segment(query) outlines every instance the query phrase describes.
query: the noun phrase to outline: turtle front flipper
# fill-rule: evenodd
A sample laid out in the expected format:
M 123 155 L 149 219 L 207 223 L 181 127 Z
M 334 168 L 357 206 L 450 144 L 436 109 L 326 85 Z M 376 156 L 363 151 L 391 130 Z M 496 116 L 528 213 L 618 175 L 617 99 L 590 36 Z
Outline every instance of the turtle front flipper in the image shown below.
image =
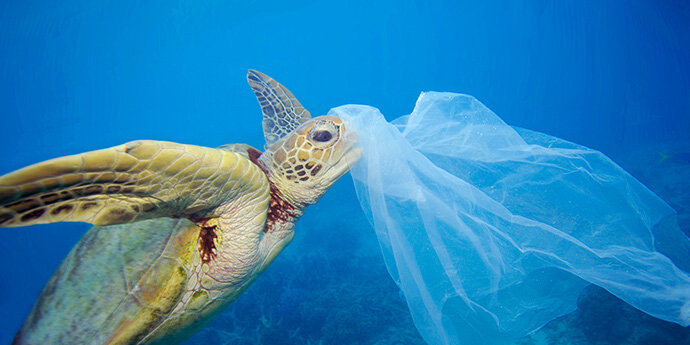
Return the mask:
M 96 225 L 118 224 L 166 216 L 195 219 L 214 217 L 221 211 L 215 209 L 252 190 L 262 193 L 268 190 L 267 183 L 258 167 L 237 153 L 216 149 L 158 141 L 135 141 L 115 147 L 41 162 L 0 177 L 0 227 L 11 227 L 54 222 L 86 222 Z
M 263 111 L 263 120 L 262 122 L 265 140 L 265 149 L 267 149 L 279 140 L 292 132 L 303 123 L 311 119 L 311 115 L 288 89 L 270 77 L 260 72 L 253 70 L 249 70 L 247 76 L 247 81 L 255 94 Z

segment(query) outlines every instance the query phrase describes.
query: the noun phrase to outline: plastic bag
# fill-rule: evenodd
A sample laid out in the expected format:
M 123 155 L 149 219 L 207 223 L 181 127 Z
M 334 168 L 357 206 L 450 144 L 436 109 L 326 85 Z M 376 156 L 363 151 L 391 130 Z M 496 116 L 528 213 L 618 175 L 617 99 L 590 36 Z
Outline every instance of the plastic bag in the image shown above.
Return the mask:
M 690 242 L 677 226 L 674 211 L 652 192 L 604 155 L 596 151 L 546 135 L 509 126 L 473 97 L 459 94 L 429 92 L 421 95 L 412 114 L 388 123 L 377 109 L 368 106 L 348 105 L 332 109 L 329 114 L 339 116 L 357 131 L 365 155 L 351 170 L 361 205 L 376 232 L 388 270 L 403 293 L 418 329 L 428 344 L 504 344 L 529 334 L 554 319 L 575 310 L 578 294 L 590 283 L 597 284 L 634 306 L 656 317 L 686 326 L 690 323 Z

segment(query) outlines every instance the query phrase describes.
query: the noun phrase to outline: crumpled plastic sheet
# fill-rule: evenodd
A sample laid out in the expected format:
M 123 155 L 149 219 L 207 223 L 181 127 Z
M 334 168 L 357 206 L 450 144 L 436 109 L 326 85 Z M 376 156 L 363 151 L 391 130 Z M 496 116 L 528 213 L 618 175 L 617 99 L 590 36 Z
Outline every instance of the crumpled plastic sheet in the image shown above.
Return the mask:
M 655 317 L 687 326 L 690 320 L 690 242 L 678 227 L 674 210 L 637 180 L 601 153 L 548 135 L 509 126 L 473 97 L 459 94 L 428 92 L 421 95 L 412 114 L 388 123 L 377 108 L 359 105 L 347 105 L 332 109 L 329 114 L 341 117 L 359 136 L 364 155 L 351 169 L 360 203 L 376 232 L 388 270 L 404 295 L 417 328 L 428 344 L 506 344 L 535 331 L 553 319 L 575 310 L 578 294 L 590 283 L 600 286 L 637 308 Z

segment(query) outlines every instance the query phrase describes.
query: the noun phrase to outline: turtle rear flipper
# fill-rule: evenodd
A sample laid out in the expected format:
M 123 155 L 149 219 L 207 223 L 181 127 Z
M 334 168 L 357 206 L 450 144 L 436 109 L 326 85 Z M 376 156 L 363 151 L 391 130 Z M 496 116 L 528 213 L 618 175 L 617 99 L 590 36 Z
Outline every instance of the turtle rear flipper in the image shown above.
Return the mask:
M 258 167 L 237 153 L 216 149 L 158 141 L 135 141 L 119 146 L 50 160 L 36 164 L 0 177 L 0 226 L 8 227 L 57 222 L 86 222 L 96 225 L 118 224 L 166 216 L 171 217 L 202 218 L 212 214 L 215 208 L 253 189 L 267 189 L 266 182 L 257 178 L 261 173 Z

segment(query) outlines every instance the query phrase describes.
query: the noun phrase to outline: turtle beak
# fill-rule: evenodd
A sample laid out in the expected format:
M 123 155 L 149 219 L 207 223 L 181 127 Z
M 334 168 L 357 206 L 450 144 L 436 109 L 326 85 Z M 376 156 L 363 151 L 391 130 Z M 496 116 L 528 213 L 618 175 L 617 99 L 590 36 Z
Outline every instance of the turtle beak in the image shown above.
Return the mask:
M 363 152 L 363 150 L 361 147 L 353 145 L 343 156 L 344 157 L 340 159 L 348 166 L 348 170 L 356 164 L 362 156 Z
M 358 135 L 353 132 L 348 132 L 343 139 L 343 149 L 344 153 L 338 161 L 333 167 L 336 174 L 336 179 L 339 178 L 350 170 L 351 166 L 352 168 L 362 156 L 363 151 L 361 147 L 357 146 L 356 145 L 358 141 Z

